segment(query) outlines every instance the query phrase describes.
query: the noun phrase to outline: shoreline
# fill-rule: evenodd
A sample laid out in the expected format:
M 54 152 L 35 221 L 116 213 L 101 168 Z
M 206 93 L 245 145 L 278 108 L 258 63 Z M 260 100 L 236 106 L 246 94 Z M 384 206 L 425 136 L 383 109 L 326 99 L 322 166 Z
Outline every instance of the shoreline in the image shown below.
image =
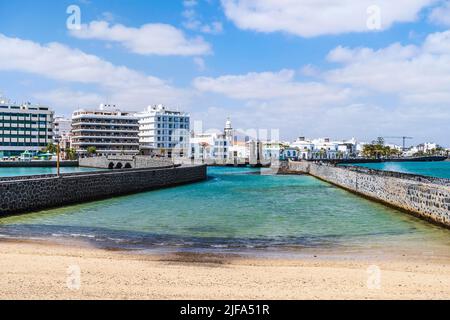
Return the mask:
M 179 252 L 160 254 L 145 254 L 128 251 L 107 250 L 90 247 L 87 243 L 76 242 L 61 244 L 43 241 L 0 239 L 0 299 L 217 299 L 427 299 L 450 299 L 450 256 L 410 256 L 406 255 L 365 257 L 356 255 L 349 259 L 319 255 L 308 257 L 287 259 L 283 258 L 253 257 L 231 254 L 218 254 Z M 74 267 L 80 271 L 80 289 L 68 288 L 68 279 L 73 276 Z M 380 287 L 369 287 L 377 267 L 380 271 Z

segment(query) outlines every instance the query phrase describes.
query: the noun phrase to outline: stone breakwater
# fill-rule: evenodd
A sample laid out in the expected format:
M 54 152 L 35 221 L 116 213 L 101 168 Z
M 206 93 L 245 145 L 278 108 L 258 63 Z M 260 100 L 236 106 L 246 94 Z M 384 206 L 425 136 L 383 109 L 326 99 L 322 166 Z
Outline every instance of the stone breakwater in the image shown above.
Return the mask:
M 174 166 L 173 160 L 162 158 L 154 158 L 147 156 L 111 156 L 97 157 L 79 158 L 79 165 L 82 167 L 100 168 L 107 169 L 113 169 L 132 168 L 134 169 L 151 168 Z
M 291 172 L 297 172 L 306 173 L 325 181 L 353 192 L 413 214 L 419 217 L 441 225 L 450 228 L 450 180 L 395 172 L 390 172 L 357 167 L 339 167 L 311 162 L 302 161 L 300 162 L 289 162 L 288 169 Z
M 167 187 L 201 181 L 207 178 L 206 166 L 184 166 L 154 169 L 134 169 L 115 171 L 62 174 L 59 177 L 52 175 L 0 178 L 0 216 L 24 213 L 41 209 L 64 206 L 70 204 L 91 201 Z

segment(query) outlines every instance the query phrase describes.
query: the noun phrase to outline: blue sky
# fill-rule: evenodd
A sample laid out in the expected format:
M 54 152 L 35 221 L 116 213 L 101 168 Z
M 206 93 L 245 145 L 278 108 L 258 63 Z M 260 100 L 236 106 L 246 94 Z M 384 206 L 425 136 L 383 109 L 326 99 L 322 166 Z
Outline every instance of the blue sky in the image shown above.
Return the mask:
M 104 0 L 62 1 L 0 0 L 0 93 L 14 100 L 48 104 L 59 114 L 69 115 L 77 107 L 91 108 L 102 102 L 115 103 L 126 110 L 140 110 L 151 104 L 164 103 L 191 112 L 193 120 L 203 120 L 204 127 L 221 128 L 228 116 L 237 128 L 279 129 L 282 138 L 289 140 L 301 135 L 370 140 L 380 135 L 407 135 L 415 137 L 415 142 L 432 141 L 450 146 L 448 127 L 450 120 L 450 34 L 450 5 L 448 1 L 428 0 L 371 1 L 249 0 L 124 1 Z M 79 6 L 81 13 L 80 30 L 68 30 L 66 9 L 71 5 Z M 367 21 L 381 23 L 373 31 L 368 28 Z M 374 5 L 380 10 L 375 13 L 368 8 Z

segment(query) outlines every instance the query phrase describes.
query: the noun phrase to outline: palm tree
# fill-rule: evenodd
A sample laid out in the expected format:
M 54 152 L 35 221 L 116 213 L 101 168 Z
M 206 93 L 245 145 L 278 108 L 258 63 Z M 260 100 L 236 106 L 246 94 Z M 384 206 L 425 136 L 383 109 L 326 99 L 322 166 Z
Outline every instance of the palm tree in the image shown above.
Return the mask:
M 89 146 L 86 151 L 88 152 L 86 153 L 90 156 L 91 156 L 97 153 L 96 147 L 94 146 Z

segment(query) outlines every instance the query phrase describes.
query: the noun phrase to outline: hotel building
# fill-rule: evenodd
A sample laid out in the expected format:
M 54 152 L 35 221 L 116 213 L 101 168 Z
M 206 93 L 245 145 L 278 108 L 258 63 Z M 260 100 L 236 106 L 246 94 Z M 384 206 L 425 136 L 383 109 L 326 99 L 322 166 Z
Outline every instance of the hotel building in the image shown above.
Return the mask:
M 26 151 L 37 152 L 46 147 L 49 143 L 53 143 L 53 120 L 54 112 L 47 107 L 36 105 L 32 105 L 28 103 L 22 105 L 12 104 L 4 100 L 0 100 L 0 157 L 15 157 Z
M 158 155 L 170 157 L 177 155 L 181 157 L 185 155 L 188 149 L 189 143 L 190 115 L 184 112 L 171 110 L 162 105 L 156 105 L 154 106 L 149 106 L 146 111 L 136 114 L 139 119 L 139 138 L 141 153 L 148 155 Z
M 130 112 L 123 112 L 119 110 L 113 105 L 104 105 L 102 104 L 98 110 L 89 110 L 81 109 L 74 112 L 72 116 L 72 146 L 78 154 L 83 155 L 87 154 L 88 147 L 96 147 L 96 155 L 135 155 L 139 153 L 139 119 Z

